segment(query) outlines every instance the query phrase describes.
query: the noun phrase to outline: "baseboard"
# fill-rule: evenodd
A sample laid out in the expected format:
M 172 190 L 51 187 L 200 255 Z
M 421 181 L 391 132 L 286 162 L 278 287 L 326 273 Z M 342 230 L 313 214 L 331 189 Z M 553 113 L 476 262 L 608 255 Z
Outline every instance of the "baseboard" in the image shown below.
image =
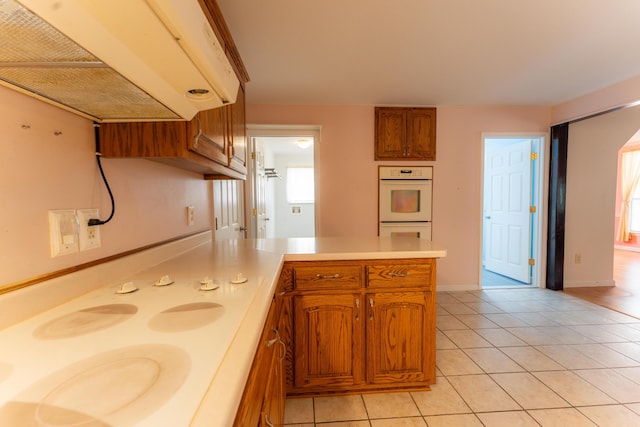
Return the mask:
M 615 281 L 611 279 L 612 280 L 589 281 L 579 281 L 563 282 L 563 288 L 569 288 L 592 287 L 610 287 L 615 286 Z

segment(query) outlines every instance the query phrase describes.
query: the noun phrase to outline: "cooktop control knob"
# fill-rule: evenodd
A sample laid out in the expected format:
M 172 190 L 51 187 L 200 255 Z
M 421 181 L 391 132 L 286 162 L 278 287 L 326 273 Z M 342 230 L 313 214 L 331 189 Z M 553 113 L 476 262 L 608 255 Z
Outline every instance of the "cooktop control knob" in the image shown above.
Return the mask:
M 132 282 L 124 282 L 116 291 L 116 293 L 121 294 L 125 294 L 137 291 L 138 287 Z
M 241 273 L 238 273 L 231 281 L 231 283 L 235 284 L 239 284 L 247 282 L 248 279 Z
M 155 284 L 155 286 L 165 286 L 169 285 L 173 283 L 173 280 L 167 275 L 163 275 Z

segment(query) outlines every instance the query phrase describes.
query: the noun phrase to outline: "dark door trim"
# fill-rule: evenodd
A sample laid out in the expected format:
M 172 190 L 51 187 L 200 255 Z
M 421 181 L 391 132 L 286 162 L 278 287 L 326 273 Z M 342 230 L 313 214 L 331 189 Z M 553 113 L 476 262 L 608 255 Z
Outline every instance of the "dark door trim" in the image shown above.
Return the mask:
M 546 288 L 554 290 L 563 290 L 564 249 L 565 237 L 566 184 L 567 170 L 567 156 L 569 123 L 551 126 L 549 186 L 547 253 L 546 276 Z

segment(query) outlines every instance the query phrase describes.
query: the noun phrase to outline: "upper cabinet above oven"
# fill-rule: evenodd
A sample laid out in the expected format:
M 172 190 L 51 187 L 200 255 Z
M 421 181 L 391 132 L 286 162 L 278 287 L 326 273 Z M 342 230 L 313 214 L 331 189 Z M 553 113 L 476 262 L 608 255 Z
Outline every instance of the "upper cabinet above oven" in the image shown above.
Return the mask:
M 436 157 L 436 108 L 398 107 L 375 107 L 375 160 L 415 160 L 434 161 Z

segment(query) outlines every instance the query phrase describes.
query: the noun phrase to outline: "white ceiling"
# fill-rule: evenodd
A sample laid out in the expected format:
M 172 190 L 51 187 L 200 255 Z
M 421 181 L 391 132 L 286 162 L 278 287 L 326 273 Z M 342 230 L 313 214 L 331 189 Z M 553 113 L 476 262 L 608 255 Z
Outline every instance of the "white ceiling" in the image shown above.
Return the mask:
M 248 103 L 385 105 L 554 105 L 640 74 L 640 0 L 217 0 L 251 77 L 247 91 Z

